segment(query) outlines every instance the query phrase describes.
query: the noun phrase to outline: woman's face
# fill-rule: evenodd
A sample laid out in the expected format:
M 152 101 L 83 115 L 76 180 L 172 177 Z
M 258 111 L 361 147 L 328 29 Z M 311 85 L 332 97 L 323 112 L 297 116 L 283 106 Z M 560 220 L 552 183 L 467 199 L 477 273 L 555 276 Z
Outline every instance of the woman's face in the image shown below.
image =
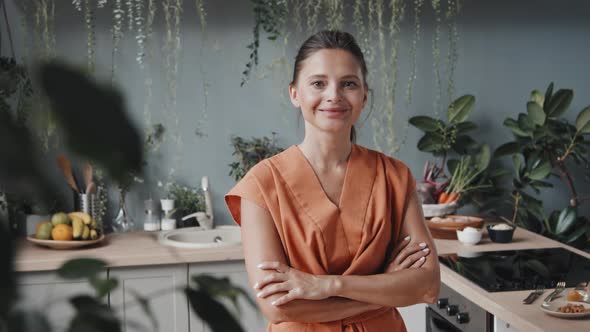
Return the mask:
M 290 86 L 290 97 L 294 106 L 301 109 L 303 117 L 307 124 L 321 131 L 335 133 L 349 133 L 351 128 L 358 119 L 367 99 L 367 90 L 360 65 L 354 56 L 347 51 L 339 49 L 324 49 L 316 52 L 303 61 L 296 83 Z

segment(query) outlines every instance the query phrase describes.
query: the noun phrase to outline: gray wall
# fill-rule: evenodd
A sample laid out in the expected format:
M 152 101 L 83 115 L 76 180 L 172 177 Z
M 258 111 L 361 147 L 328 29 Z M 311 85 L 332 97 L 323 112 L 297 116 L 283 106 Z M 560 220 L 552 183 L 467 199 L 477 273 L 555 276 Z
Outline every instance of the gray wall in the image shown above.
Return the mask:
M 210 177 L 217 224 L 227 224 L 231 222 L 222 197 L 234 184 L 227 165 L 232 161 L 231 134 L 246 137 L 270 135 L 272 131 L 279 133 L 281 145 L 285 147 L 301 142 L 303 122 L 288 101 L 287 84 L 290 79 L 293 54 L 306 33 L 291 31 L 288 44 L 263 42 L 261 47 L 260 66 L 254 78 L 244 86 L 240 87 L 241 74 L 248 56 L 246 46 L 252 39 L 253 16 L 250 2 L 242 0 L 205 1 L 208 21 L 206 39 L 202 37 L 192 1 L 185 1 L 182 31 L 182 48 L 178 80 L 178 112 L 183 143 L 180 164 L 175 166 L 176 147 L 169 137 L 160 150 L 150 156 L 146 182 L 137 186 L 128 199 L 134 207 L 136 219 L 141 223 L 142 214 L 140 201 L 151 196 L 157 199 L 161 195 L 155 184 L 158 180 L 165 182 L 170 168 L 176 168 L 175 179 L 197 187 L 203 174 Z M 532 89 L 544 90 L 550 81 L 555 81 L 556 87 L 571 88 L 576 92 L 569 116 L 573 121 L 577 112 L 590 103 L 588 77 L 590 70 L 587 60 L 590 25 L 586 21 L 590 6 L 587 1 L 521 1 L 497 0 L 493 1 L 467 1 L 457 20 L 459 36 L 455 96 L 468 93 L 476 95 L 477 101 L 472 120 L 481 125 L 476 137 L 496 147 L 510 138 L 510 132 L 501 125 L 504 119 L 525 111 L 525 104 Z M 402 29 L 402 45 L 399 65 L 400 81 L 398 87 L 396 128 L 400 137 L 407 137 L 405 143 L 395 156 L 409 164 L 416 177 L 420 177 L 423 164 L 431 156 L 416 150 L 419 131 L 406 125 L 408 116 L 433 113 L 434 92 L 431 41 L 433 28 L 433 14 L 428 10 L 422 21 L 423 33 L 417 52 L 418 69 L 413 101 L 409 106 L 403 100 L 410 68 L 409 47 L 413 33 L 411 15 L 407 17 Z M 136 47 L 132 34 L 127 33 L 119 48 L 117 83 L 126 95 L 129 109 L 141 128 L 144 122 L 144 77 L 135 60 Z M 86 39 L 82 14 L 75 11 L 68 1 L 56 1 L 56 38 L 58 55 L 81 65 L 85 65 Z M 151 110 L 153 122 L 161 122 L 170 129 L 174 126 L 164 115 L 163 106 L 166 86 L 161 54 L 164 20 L 159 9 L 154 28 L 154 55 L 151 74 L 154 80 Z M 108 81 L 110 77 L 111 59 L 110 15 L 108 10 L 97 10 L 97 76 Z M 19 11 L 14 0 L 7 0 L 18 57 L 23 55 L 24 36 L 19 26 Z M 359 143 L 373 148 L 372 129 L 370 120 L 360 128 Z M 548 202 L 552 208 L 563 207 L 567 201 L 566 190 L 557 190 L 557 197 Z M 267 67 L 285 52 L 287 64 Z M 446 54 L 446 33 L 441 36 L 443 64 Z M 380 82 L 371 77 L 369 83 L 378 91 Z M 6 37 L 4 33 L 2 54 L 8 54 Z M 588 183 L 579 185 L 579 192 L 588 192 Z M 197 127 L 207 136 L 201 138 L 194 134 Z M 443 93 L 442 105 L 447 105 L 450 99 Z M 208 93 L 205 99 L 204 84 L 208 86 Z

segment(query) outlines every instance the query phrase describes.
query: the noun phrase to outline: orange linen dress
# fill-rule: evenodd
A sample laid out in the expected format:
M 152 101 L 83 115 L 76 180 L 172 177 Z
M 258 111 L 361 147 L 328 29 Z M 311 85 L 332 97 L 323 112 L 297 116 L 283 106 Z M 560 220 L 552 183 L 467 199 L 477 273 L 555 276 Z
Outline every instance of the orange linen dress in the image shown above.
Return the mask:
M 399 240 L 406 205 L 415 186 L 415 182 L 408 167 L 398 160 L 388 157 L 381 153 L 354 144 L 349 158 L 338 208 L 326 195 L 314 171 L 305 156 L 297 146 L 292 146 L 283 152 L 256 164 L 225 197 L 226 203 L 236 223 L 241 224 L 240 198 L 244 198 L 268 210 L 274 220 L 289 266 L 314 275 L 369 275 L 382 273 L 389 260 L 388 253 Z M 286 322 L 269 325 L 267 331 L 328 332 L 344 331 L 381 332 L 385 331 L 406 332 L 405 325 L 397 309 L 385 307 L 342 320 L 325 323 Z

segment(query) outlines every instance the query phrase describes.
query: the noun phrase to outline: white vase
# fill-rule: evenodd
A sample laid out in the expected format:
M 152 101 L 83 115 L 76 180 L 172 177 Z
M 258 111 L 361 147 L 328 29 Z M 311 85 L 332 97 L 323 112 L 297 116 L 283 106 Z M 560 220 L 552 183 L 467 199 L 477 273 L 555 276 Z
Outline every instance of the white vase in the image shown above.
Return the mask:
M 174 209 L 174 200 L 172 199 L 161 199 L 161 206 L 163 211 L 170 211 Z

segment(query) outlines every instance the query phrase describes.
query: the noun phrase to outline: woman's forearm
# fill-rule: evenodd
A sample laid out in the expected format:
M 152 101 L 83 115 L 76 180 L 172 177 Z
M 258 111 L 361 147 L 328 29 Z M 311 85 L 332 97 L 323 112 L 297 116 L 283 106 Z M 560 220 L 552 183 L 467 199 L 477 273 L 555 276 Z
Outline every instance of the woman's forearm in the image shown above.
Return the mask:
M 290 321 L 295 322 L 320 323 L 334 321 L 344 319 L 370 311 L 382 308 L 382 306 L 353 300 L 340 297 L 333 297 L 322 300 L 295 300 L 280 306 L 274 308 L 274 323 Z M 267 305 L 271 305 L 272 301 L 281 296 L 275 295 L 268 298 L 262 301 L 268 301 Z
M 398 271 L 375 275 L 363 276 L 325 276 L 331 280 L 332 288 L 329 295 L 343 297 L 362 302 L 372 303 L 383 306 L 397 307 L 401 307 L 425 302 L 432 303 L 436 300 L 440 286 L 440 273 L 438 268 L 423 268 L 414 269 L 406 269 Z

